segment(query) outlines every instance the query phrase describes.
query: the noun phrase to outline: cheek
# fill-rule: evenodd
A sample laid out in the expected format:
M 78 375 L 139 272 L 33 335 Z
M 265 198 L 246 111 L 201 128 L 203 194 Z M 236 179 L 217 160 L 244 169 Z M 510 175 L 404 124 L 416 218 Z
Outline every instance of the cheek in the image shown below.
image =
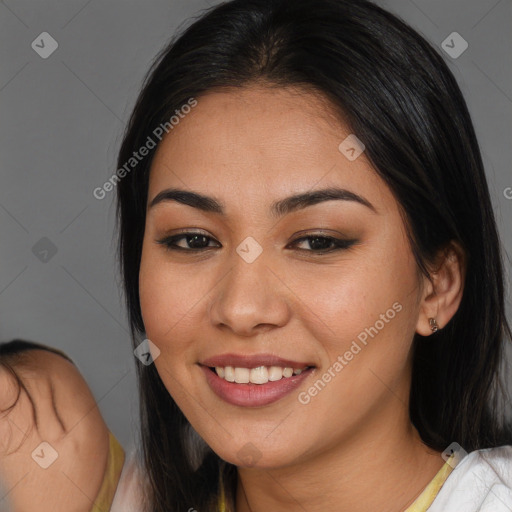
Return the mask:
M 153 337 L 155 341 L 165 342 L 165 340 L 173 338 L 177 331 L 181 329 L 189 322 L 188 318 L 193 315 L 195 309 L 206 295 L 208 291 L 205 283 L 194 278 L 194 271 L 192 267 L 181 266 L 179 271 L 168 262 L 165 251 L 160 247 L 154 248 L 144 241 L 139 276 L 139 290 L 141 311 L 146 331 L 149 338 Z
M 190 334 L 191 327 L 198 320 L 193 318 L 194 306 L 198 301 L 198 296 L 201 292 L 197 286 L 190 286 L 190 277 L 187 272 L 173 272 L 165 256 L 165 251 L 150 246 L 144 241 L 139 276 L 139 291 L 141 311 L 147 338 L 157 345 L 160 351 L 160 355 L 155 361 L 156 368 L 166 388 L 180 407 L 188 410 L 188 399 L 189 395 L 185 390 L 184 382 L 188 377 L 188 364 L 195 362 L 193 355 L 193 338 Z
M 338 269 L 317 269 L 313 274 L 295 273 L 293 290 L 303 303 L 301 317 L 309 323 L 309 329 L 315 338 L 323 342 L 317 346 L 322 350 L 322 363 L 330 365 L 348 351 L 357 352 L 357 355 L 346 354 L 364 366 L 376 364 L 382 369 L 387 363 L 390 369 L 405 366 L 419 311 L 417 299 L 419 283 L 414 259 L 405 246 L 398 247 L 395 237 L 395 242 L 385 243 L 376 250 L 365 249 L 364 258 L 354 253 L 354 257 L 346 260 Z M 359 364 L 349 363 L 352 368 Z

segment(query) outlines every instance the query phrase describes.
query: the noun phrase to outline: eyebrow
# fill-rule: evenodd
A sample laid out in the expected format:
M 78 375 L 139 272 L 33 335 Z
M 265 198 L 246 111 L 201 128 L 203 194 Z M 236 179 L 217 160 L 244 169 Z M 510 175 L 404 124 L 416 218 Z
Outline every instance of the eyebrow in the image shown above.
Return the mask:
M 375 213 L 377 213 L 376 208 L 365 198 L 348 190 L 339 188 L 333 187 L 315 191 L 310 191 L 290 196 L 272 203 L 270 208 L 271 214 L 275 217 L 280 217 L 295 211 L 323 202 L 333 200 L 350 201 L 358 203 L 365 206 Z M 185 190 L 172 188 L 159 192 L 152 200 L 148 207 L 151 208 L 160 203 L 170 201 L 174 201 L 207 212 L 225 215 L 225 207 L 223 203 L 216 198 Z

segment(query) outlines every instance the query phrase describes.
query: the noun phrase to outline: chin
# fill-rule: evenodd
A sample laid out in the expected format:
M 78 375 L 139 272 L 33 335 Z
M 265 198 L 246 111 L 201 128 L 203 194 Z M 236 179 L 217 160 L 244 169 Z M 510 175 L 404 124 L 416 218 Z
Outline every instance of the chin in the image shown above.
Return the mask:
M 297 443 L 282 445 L 277 449 L 259 440 L 253 440 L 247 439 L 240 442 L 231 441 L 219 447 L 210 445 L 220 458 L 241 468 L 268 469 L 274 469 L 292 464 L 297 459 Z

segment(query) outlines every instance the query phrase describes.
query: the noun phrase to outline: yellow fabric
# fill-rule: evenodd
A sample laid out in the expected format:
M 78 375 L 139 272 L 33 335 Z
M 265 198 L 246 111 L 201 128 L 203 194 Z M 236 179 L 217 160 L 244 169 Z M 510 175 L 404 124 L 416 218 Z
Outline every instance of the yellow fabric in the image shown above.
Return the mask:
M 430 506 L 453 469 L 453 467 L 449 464 L 454 457 L 452 454 L 420 495 L 411 506 L 407 508 L 404 512 L 425 512 Z
M 227 512 L 226 504 L 225 493 L 222 477 L 223 472 L 221 468 L 219 475 L 220 480 L 219 483 L 220 492 L 218 508 L 219 512 Z
M 113 434 L 109 430 L 109 452 L 106 471 L 100 490 L 94 502 L 91 512 L 107 512 L 110 510 L 124 464 L 125 458 L 125 454 L 123 449 Z
M 439 491 L 453 469 L 450 463 L 454 455 L 452 455 L 445 463 L 431 481 L 422 492 L 412 505 L 407 508 L 404 512 L 426 512 L 427 510 L 433 502 Z M 220 473 L 220 493 L 218 507 L 218 512 L 228 512 L 227 510 L 224 487 L 222 480 L 222 470 Z

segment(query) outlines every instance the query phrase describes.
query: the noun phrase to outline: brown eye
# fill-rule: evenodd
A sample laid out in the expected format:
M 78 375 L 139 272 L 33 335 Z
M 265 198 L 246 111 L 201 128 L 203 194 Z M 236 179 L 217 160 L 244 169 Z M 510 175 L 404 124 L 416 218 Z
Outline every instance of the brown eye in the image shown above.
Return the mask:
M 213 247 L 208 244 L 215 239 L 201 233 L 196 233 L 191 232 L 187 233 L 182 233 L 178 235 L 169 236 L 156 242 L 163 245 L 169 250 L 188 251 L 192 252 L 195 251 L 199 251 Z
M 308 248 L 299 248 L 299 250 L 304 251 L 320 253 L 325 253 L 348 248 L 357 243 L 357 240 L 349 240 L 341 239 L 319 235 L 310 235 L 312 236 L 303 237 L 294 241 L 289 245 L 297 246 L 297 244 L 306 242 Z

